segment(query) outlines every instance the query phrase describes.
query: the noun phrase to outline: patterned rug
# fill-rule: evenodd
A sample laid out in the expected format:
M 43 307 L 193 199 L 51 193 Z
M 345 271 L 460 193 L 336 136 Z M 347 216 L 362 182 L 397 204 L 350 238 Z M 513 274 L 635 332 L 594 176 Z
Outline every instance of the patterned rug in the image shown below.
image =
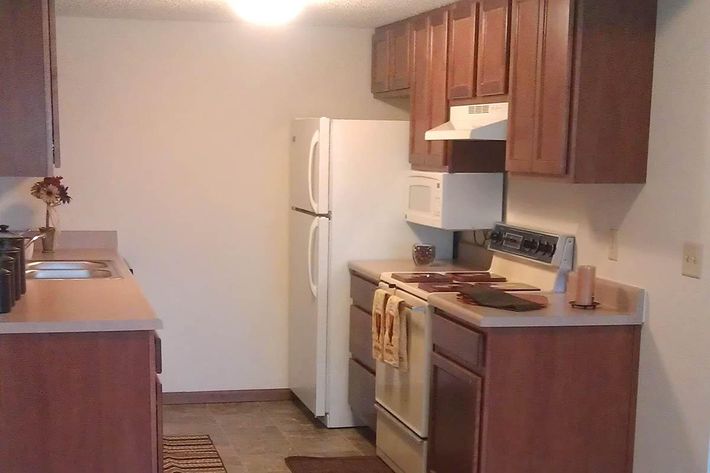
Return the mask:
M 163 440 L 163 469 L 165 473 L 227 473 L 221 458 L 211 439 L 208 435 L 194 435 L 192 436 L 165 436 Z
M 288 457 L 285 461 L 292 473 L 392 473 L 391 469 L 377 457 L 373 456 L 364 456 L 362 457 L 339 457 L 331 458 L 309 457 Z

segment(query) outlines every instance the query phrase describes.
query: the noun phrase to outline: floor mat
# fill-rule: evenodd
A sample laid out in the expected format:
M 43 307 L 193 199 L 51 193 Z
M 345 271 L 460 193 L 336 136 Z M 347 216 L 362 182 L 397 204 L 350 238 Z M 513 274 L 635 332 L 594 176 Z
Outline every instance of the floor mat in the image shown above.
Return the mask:
M 163 440 L 163 471 L 166 473 L 181 473 L 185 472 L 196 473 L 228 473 L 218 452 L 211 439 L 208 435 L 194 435 L 192 436 L 165 436 Z
M 336 457 L 332 458 L 310 457 L 288 457 L 285 461 L 292 473 L 392 473 L 391 469 L 377 457 L 373 456 L 364 456 L 362 457 Z

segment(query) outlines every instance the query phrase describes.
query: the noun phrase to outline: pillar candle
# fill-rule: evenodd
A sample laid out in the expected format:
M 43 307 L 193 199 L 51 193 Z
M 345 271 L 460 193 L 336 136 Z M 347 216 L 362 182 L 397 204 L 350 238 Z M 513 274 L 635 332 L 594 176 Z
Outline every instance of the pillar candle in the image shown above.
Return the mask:
M 594 303 L 595 282 L 596 276 L 596 268 L 593 266 L 580 266 L 577 271 L 577 291 L 575 304 L 588 306 Z

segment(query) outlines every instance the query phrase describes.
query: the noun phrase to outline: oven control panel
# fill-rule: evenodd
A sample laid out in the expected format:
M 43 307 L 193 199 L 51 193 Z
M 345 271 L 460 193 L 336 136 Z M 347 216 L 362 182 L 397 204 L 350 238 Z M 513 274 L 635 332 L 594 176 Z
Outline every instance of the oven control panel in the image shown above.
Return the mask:
M 549 265 L 561 266 L 565 259 L 573 257 L 574 237 L 543 232 L 502 224 L 496 224 L 491 234 L 488 246 L 490 250 L 517 256 Z

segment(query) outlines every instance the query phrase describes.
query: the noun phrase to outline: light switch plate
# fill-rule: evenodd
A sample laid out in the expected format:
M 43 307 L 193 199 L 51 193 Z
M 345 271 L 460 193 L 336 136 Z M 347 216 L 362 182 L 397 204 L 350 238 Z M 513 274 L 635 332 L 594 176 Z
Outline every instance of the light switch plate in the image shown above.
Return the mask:
M 682 275 L 689 277 L 699 279 L 702 277 L 703 249 L 702 245 L 694 243 L 686 242 L 683 247 L 683 258 Z
M 612 261 L 619 261 L 619 243 L 618 239 L 619 229 L 610 229 L 610 235 L 609 248 L 608 259 Z

